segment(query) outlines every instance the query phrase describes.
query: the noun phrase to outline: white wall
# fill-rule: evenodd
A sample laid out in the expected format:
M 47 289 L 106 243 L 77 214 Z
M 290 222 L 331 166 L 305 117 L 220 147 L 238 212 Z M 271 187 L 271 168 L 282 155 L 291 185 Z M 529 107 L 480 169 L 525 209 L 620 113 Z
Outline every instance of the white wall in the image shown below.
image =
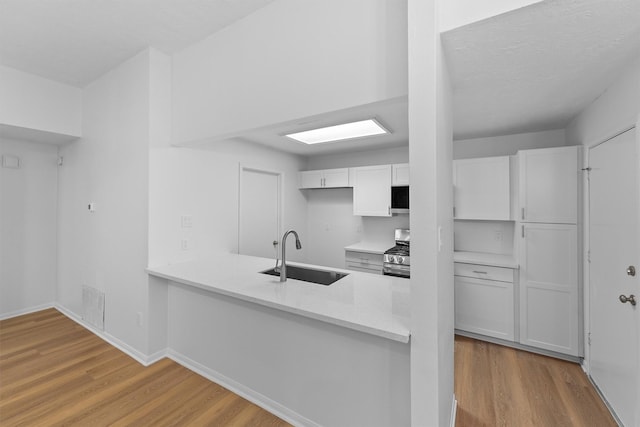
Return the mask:
M 276 0 L 243 19 L 174 55 L 173 68 L 174 125 L 173 142 L 179 143 L 226 135 L 235 132 L 406 95 L 406 0 L 367 0 L 302 2 L 295 0 Z
M 150 119 L 149 95 L 150 89 L 150 51 L 146 50 L 88 85 L 83 92 L 83 139 L 61 148 L 60 153 L 64 158 L 64 164 L 59 171 L 59 236 L 58 303 L 78 317 L 82 314 L 81 289 L 84 284 L 105 291 L 105 332 L 134 350 L 145 352 L 147 336 L 145 327 L 137 323 L 138 312 L 146 319 L 147 312 L 147 283 L 148 199 Z M 89 202 L 96 203 L 96 212 L 91 213 L 86 209 Z
M 302 250 L 288 250 L 288 260 L 306 261 L 305 253 L 307 246 L 307 210 L 304 195 L 298 190 L 297 173 L 303 168 L 304 162 L 300 157 L 239 140 L 215 144 L 206 149 L 174 148 L 159 148 L 151 150 L 150 211 L 150 266 L 199 258 L 218 252 L 238 252 L 238 215 L 239 165 L 284 173 L 284 193 L 283 230 L 293 228 L 299 233 L 303 246 Z M 180 225 L 180 215 L 193 215 L 193 227 L 184 229 Z M 188 239 L 190 249 L 186 251 L 180 250 L 181 239 Z M 257 219 L 261 212 L 255 212 Z
M 638 57 L 625 68 L 615 82 L 586 109 L 577 116 L 566 128 L 567 139 L 568 145 L 593 145 L 603 141 L 624 129 L 636 123 L 640 112 L 640 57 Z
M 450 0 L 440 2 L 440 31 L 444 32 L 455 28 L 485 19 L 523 7 L 534 3 L 538 3 L 541 0 L 485 0 L 481 1 L 473 0 Z
M 0 318 L 55 302 L 56 281 L 57 193 L 57 147 L 29 142 L 0 139 L 0 154 L 19 156 L 21 163 L 20 169 L 0 168 Z
M 453 394 L 454 303 L 453 292 L 452 141 L 452 93 L 438 31 L 438 11 L 439 1 L 409 0 L 409 120 L 412 212 L 411 217 L 412 247 L 411 296 L 412 330 L 411 347 L 411 400 L 412 426 L 449 426 L 450 422 Z
M 363 166 L 383 164 L 404 163 L 409 163 L 409 150 L 408 146 L 383 149 L 377 149 L 346 153 L 319 155 L 312 156 L 307 158 L 306 170 Z
M 454 247 L 456 251 L 462 251 L 479 252 L 509 255 L 514 255 L 514 243 L 515 221 L 476 221 L 456 220 L 454 224 Z
M 81 136 L 82 98 L 82 89 L 60 83 L 4 66 L 0 66 L 0 124 L 74 136 Z
M 489 137 L 460 140 L 453 141 L 453 155 L 454 159 L 459 159 L 511 155 L 515 155 L 518 150 L 543 148 L 563 146 L 566 145 L 565 131 L 562 129 L 554 130 Z

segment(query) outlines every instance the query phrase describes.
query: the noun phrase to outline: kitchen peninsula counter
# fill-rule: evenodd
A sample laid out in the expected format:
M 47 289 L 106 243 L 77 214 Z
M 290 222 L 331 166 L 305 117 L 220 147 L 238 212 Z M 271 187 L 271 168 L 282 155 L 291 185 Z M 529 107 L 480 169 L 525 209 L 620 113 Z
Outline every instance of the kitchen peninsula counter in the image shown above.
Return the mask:
M 292 262 L 286 264 L 341 272 L 349 275 L 328 286 L 291 279 L 281 284 L 278 277 L 259 273 L 274 266 L 273 259 L 234 254 L 220 254 L 208 259 L 184 262 L 147 269 L 148 274 L 175 282 L 306 317 L 407 344 L 410 338 L 409 323 L 409 280 L 401 278 L 349 271 Z

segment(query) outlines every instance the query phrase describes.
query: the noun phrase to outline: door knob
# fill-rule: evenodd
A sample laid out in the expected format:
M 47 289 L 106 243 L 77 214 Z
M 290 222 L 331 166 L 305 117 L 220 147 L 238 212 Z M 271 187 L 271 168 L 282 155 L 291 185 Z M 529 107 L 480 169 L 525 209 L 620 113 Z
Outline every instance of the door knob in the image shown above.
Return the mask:
M 636 303 L 635 296 L 633 295 L 631 295 L 628 297 L 624 295 L 620 295 L 618 299 L 622 302 L 620 303 L 625 303 L 629 302 L 632 306 L 635 306 L 637 302 Z
M 636 270 L 634 266 L 629 266 L 626 271 L 629 276 L 635 276 L 636 272 Z

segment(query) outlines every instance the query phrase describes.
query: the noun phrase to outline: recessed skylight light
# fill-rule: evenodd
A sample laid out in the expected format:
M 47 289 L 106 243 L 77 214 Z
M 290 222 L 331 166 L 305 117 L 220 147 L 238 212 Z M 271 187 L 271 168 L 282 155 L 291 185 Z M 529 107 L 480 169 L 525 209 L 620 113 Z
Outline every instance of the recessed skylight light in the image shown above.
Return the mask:
M 372 136 L 391 133 L 383 127 L 374 119 L 365 120 L 315 129 L 285 135 L 288 137 L 307 144 L 313 144 L 337 141 L 342 140 Z

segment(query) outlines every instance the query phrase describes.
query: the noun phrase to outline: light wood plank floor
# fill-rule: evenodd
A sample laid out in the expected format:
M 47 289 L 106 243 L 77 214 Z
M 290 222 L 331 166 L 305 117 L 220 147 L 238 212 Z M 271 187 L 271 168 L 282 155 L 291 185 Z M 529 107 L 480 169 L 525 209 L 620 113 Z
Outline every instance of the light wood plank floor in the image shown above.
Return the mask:
M 148 367 L 144 367 L 128 356 L 83 328 L 54 309 L 0 321 L 0 425 L 4 427 L 13 426 L 272 426 L 288 426 L 285 422 L 257 406 L 168 359 L 164 359 Z
M 287 426 L 285 422 L 244 399 L 167 359 L 146 368 L 56 311 L 52 309 L 0 321 L 0 426 L 128 426 Z M 617 426 L 578 365 L 493 344 L 457 336 L 455 346 L 455 390 L 458 401 L 457 427 L 508 427 Z
M 456 336 L 455 349 L 455 392 L 458 403 L 456 427 L 492 427 L 496 426 L 541 427 L 560 427 L 564 426 L 587 427 L 613 427 L 617 425 L 579 365 L 461 336 Z

